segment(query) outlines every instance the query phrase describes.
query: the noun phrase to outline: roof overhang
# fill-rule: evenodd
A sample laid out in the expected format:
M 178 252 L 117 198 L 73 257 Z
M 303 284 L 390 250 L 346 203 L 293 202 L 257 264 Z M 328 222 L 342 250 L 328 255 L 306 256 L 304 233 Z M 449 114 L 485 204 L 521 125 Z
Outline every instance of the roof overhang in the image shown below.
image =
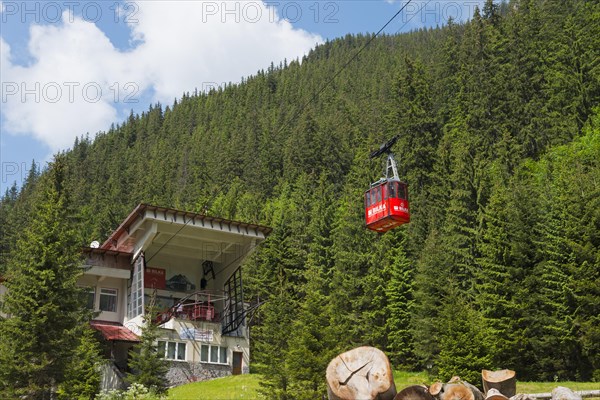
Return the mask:
M 112 322 L 106 321 L 98 321 L 94 320 L 90 322 L 91 327 L 99 331 L 106 340 L 111 341 L 138 342 L 140 341 L 139 337 L 131 331 L 126 327 L 119 323 Z
M 188 257 L 199 258 L 216 261 L 223 259 L 229 259 L 236 254 L 246 254 L 271 233 L 272 229 L 262 225 L 246 223 L 163 207 L 154 206 L 146 204 L 140 204 L 136 208 L 102 245 L 100 249 L 107 251 L 115 251 L 133 253 L 133 258 L 152 247 L 156 252 L 159 248 L 162 253 L 171 253 L 180 257 Z

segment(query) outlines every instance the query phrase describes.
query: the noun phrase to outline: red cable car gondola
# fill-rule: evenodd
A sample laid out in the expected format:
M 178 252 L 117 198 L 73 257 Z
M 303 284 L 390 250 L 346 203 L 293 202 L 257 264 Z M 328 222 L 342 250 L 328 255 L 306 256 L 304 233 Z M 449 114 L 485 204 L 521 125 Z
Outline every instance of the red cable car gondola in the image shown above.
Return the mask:
M 395 160 L 391 152 L 391 148 L 398 138 L 398 135 L 369 155 L 371 159 L 387 152 L 387 160 L 385 173 L 386 177 L 380 179 L 379 181 L 372 183 L 370 189 L 365 192 L 365 212 L 366 228 L 383 233 L 403 224 L 410 222 L 410 217 L 407 184 L 400 181 L 398 174 Z

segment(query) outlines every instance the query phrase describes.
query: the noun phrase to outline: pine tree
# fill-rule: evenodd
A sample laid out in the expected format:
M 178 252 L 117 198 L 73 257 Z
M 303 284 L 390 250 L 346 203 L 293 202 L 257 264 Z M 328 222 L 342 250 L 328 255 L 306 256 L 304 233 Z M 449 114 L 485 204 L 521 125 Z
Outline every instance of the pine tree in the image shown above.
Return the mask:
M 0 200 L 0 276 L 4 275 L 7 268 L 7 265 L 11 249 L 14 245 L 14 239 L 15 223 L 14 219 L 15 207 L 18 197 L 18 190 L 15 182 L 9 189 L 7 189 L 4 195 Z
M 527 223 L 524 219 L 523 212 L 526 202 L 519 202 L 516 185 L 499 181 L 496 184 L 485 212 L 483 234 L 477 245 L 479 256 L 477 260 L 478 268 L 475 274 L 476 283 L 475 288 L 476 294 L 475 301 L 484 318 L 486 346 L 491 359 L 495 365 L 516 370 L 526 368 L 519 361 L 524 338 L 521 334 L 523 327 L 523 314 L 520 296 L 524 294 L 522 289 L 513 282 L 521 282 L 530 274 L 531 267 L 522 256 L 518 248 L 521 239 L 520 234 L 526 230 Z
M 444 334 L 440 339 L 440 354 L 436 364 L 438 378 L 443 381 L 447 381 L 453 376 L 459 375 L 464 381 L 477 382 L 481 376 L 481 369 L 490 368 L 491 360 L 485 347 L 484 334 L 484 325 L 481 316 L 461 293 L 455 290 L 456 285 L 451 285 L 440 316 L 441 323 L 444 327 Z
M 141 330 L 140 342 L 134 346 L 129 363 L 132 372 L 128 374 L 126 378 L 127 382 L 131 384 L 135 383 L 140 384 L 155 394 L 164 395 L 168 389 L 166 375 L 168 371 L 168 364 L 164 358 L 164 351 L 160 352 L 158 346 L 159 329 L 157 325 L 152 322 L 151 315 L 154 314 L 151 306 L 146 312 Z
M 369 284 L 373 258 L 370 253 L 376 234 L 364 229 L 363 185 L 368 185 L 371 173 L 366 166 L 368 158 L 367 151 L 356 152 L 356 158 L 360 157 L 360 161 L 355 161 L 353 169 L 343 189 L 343 193 L 337 202 L 337 211 L 333 231 L 333 241 L 332 250 L 335 254 L 331 280 L 331 303 L 332 323 L 335 334 L 340 338 L 340 346 L 347 348 L 354 345 L 363 344 L 378 345 L 368 340 L 374 330 L 381 329 L 365 322 L 374 315 L 368 315 L 376 306 L 372 302 L 373 293 L 377 288 Z
M 95 335 L 97 332 L 92 329 L 87 323 L 77 327 L 76 337 L 79 343 L 70 360 L 66 368 L 64 379 L 60 384 L 58 390 L 58 400 L 70 400 L 74 399 L 83 400 L 89 400 L 94 399 L 100 388 L 101 379 L 99 367 L 102 361 L 100 354 L 100 348 L 99 343 Z
M 5 284 L 8 290 L 2 305 L 3 311 L 10 317 L 0 323 L 0 385 L 0 392 L 5 399 L 24 395 L 34 399 L 49 399 L 63 380 L 66 369 L 74 354 L 77 341 L 74 336 L 75 328 L 85 316 L 82 292 L 75 284 L 81 273 L 81 257 L 74 228 L 69 221 L 72 215 L 68 197 L 64 189 L 65 164 L 63 156 L 57 156 L 41 179 L 31 224 L 21 232 L 9 262 Z
M 300 310 L 292 326 L 293 334 L 289 341 L 289 350 L 287 356 L 286 368 L 289 372 L 290 388 L 294 394 L 294 398 L 307 400 L 321 397 L 326 391 L 324 376 L 327 365 L 336 354 L 338 338 L 332 334 L 329 294 L 329 279 L 333 265 L 333 261 L 331 257 L 331 233 L 334 216 L 333 195 L 333 186 L 328 182 L 326 174 L 322 174 L 316 185 L 315 192 L 311 199 L 313 207 L 310 213 L 311 219 L 307 230 L 312 240 L 308 247 L 308 253 L 304 275 L 304 285 L 299 291 L 305 294 L 299 306 Z
M 386 258 L 387 265 L 383 266 L 389 277 L 385 289 L 387 303 L 385 308 L 387 316 L 386 325 L 386 331 L 388 339 L 388 355 L 393 366 L 398 367 L 410 368 L 416 365 L 414 350 L 414 341 L 411 328 L 411 319 L 414 305 L 413 290 L 415 272 L 404 248 L 406 244 L 406 232 L 401 232 L 389 236 L 390 240 L 384 241 L 389 254 Z

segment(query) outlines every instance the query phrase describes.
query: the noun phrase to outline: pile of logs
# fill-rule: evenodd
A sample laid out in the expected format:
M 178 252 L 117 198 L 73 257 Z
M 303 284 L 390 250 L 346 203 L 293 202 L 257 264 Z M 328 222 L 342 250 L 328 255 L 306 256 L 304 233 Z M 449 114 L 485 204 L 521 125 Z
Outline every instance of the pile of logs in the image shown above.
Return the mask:
M 381 351 L 372 347 L 364 346 L 350 350 L 335 357 L 329 364 L 326 371 L 326 376 L 329 400 L 580 400 L 584 397 L 600 397 L 600 390 L 576 392 L 564 387 L 557 387 L 551 393 L 521 394 L 516 393 L 516 373 L 510 370 L 492 371 L 482 370 L 483 393 L 474 385 L 456 376 L 446 383 L 438 382 L 434 383 L 428 387 L 424 385 L 415 385 L 407 387 L 397 393 L 390 363 L 386 355 Z

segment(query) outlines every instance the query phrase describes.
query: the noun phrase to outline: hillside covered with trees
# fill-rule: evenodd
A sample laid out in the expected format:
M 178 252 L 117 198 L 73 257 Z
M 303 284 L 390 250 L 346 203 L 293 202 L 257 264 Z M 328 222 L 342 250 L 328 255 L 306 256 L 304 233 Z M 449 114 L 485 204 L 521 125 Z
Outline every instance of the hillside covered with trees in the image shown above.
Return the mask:
M 272 66 L 241 82 L 207 93 L 186 94 L 172 105 L 153 104 L 147 111 L 92 137 L 82 135 L 64 155 L 64 187 L 68 195 L 69 221 L 76 229 L 80 246 L 105 238 L 136 205 L 142 202 L 268 225 L 275 228 L 269 239 L 244 266 L 246 299 L 266 301 L 252 319 L 253 365 L 265 375 L 265 391 L 276 398 L 314 398 L 324 390 L 324 368 L 334 355 L 360 343 L 379 347 L 389 355 L 394 366 L 429 371 L 445 380 L 454 374 L 468 379 L 484 369 L 511 368 L 524 380 L 600 380 L 600 56 L 600 5 L 597 1 L 517 0 L 501 5 L 488 1 L 467 24 L 449 23 L 441 28 L 376 38 L 320 95 L 313 97 L 371 37 L 367 35 L 347 36 L 318 46 L 302 60 Z M 409 182 L 412 222 L 382 236 L 364 228 L 363 193 L 382 173 L 383 160 L 369 160 L 369 152 L 396 134 L 401 136 L 394 148 L 402 178 Z M 36 221 L 34 204 L 48 172 L 33 168 L 23 187 L 9 189 L 0 202 L 1 248 L 0 273 L 10 270 L 17 236 Z

